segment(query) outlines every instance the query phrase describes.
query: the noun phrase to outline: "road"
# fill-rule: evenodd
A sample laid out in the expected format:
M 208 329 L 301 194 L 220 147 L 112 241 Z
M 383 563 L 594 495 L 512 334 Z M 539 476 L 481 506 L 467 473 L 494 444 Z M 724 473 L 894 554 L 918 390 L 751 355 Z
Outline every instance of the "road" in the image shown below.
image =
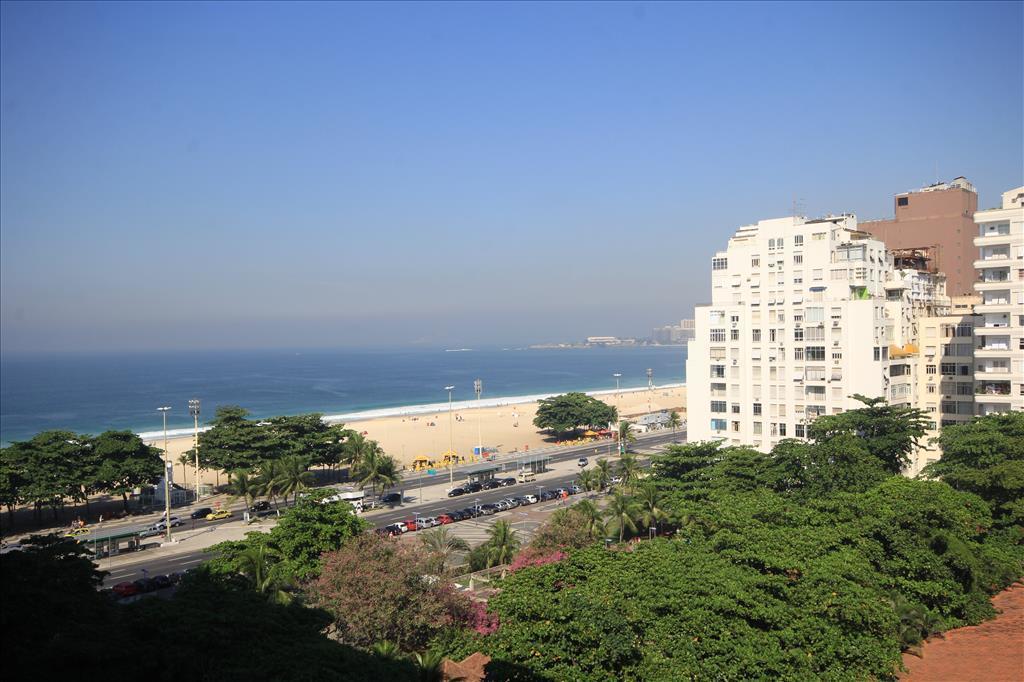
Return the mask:
M 566 486 L 576 479 L 579 471 L 572 472 L 530 483 L 509 486 L 458 497 L 424 502 L 407 502 L 394 508 L 369 512 L 364 517 L 377 529 L 392 523 L 422 516 L 434 516 L 447 511 L 496 502 L 504 497 L 524 495 Z M 199 549 L 174 555 L 154 557 L 152 561 L 108 566 L 108 560 L 100 560 L 100 569 L 111 571 L 104 583 L 110 585 L 143 577 L 143 568 L 152 576 L 191 569 L 209 558 L 209 554 Z M 551 455 L 552 463 L 578 460 L 586 456 L 592 465 L 596 459 L 606 456 L 606 448 L 601 446 L 597 455 L 593 444 L 570 447 Z M 661 432 L 639 437 L 632 447 L 638 450 L 650 450 L 669 443 L 686 441 L 686 431 L 681 429 L 675 432 Z M 418 486 L 420 479 L 432 486 L 447 482 L 436 476 L 418 476 L 402 481 L 407 501 Z M 193 527 L 213 530 L 218 525 L 238 520 L 244 508 L 240 505 L 232 518 L 218 521 L 196 521 Z M 497 513 L 493 518 L 514 517 L 515 511 Z M 184 528 L 192 528 L 193 522 L 186 519 Z M 156 521 L 151 521 L 139 529 L 147 527 Z M 154 543 L 162 538 L 149 538 Z M 456 477 L 456 484 L 465 478 Z M 189 512 L 183 511 L 180 515 L 185 516 Z

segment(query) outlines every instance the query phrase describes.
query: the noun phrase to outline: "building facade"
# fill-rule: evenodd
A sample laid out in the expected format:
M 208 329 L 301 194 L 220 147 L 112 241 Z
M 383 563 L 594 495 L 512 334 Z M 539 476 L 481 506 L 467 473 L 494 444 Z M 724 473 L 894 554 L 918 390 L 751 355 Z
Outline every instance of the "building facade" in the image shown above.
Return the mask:
M 949 312 L 942 277 L 901 264 L 899 270 L 881 241 L 858 229 L 854 215 L 814 220 L 797 217 L 767 220 L 737 229 L 727 248 L 712 257 L 712 302 L 695 309 L 695 338 L 689 343 L 687 365 L 688 403 L 688 435 L 691 440 L 720 440 L 731 445 L 751 445 L 766 452 L 785 437 L 805 438 L 807 425 L 821 414 L 835 414 L 862 406 L 853 396 L 884 397 L 894 403 L 914 404 L 919 389 L 917 332 L 920 318 Z
M 894 199 L 894 219 L 861 222 L 859 227 L 885 243 L 889 249 L 920 249 L 930 251 L 932 271 L 945 273 L 947 280 L 947 292 L 952 296 L 968 295 L 974 293 L 975 270 L 973 266 L 977 253 L 970 238 L 975 232 L 973 217 L 977 207 L 977 194 L 973 185 L 962 176 L 948 183 L 939 183 L 913 191 L 896 195 Z
M 975 329 L 974 372 L 976 410 L 979 415 L 1024 409 L 1024 279 L 1024 186 L 1002 194 L 1001 207 L 976 212 L 974 216 L 978 231 L 974 243 L 978 250 L 975 266 L 980 273 L 975 288 L 982 300 L 974 307 L 979 321 Z

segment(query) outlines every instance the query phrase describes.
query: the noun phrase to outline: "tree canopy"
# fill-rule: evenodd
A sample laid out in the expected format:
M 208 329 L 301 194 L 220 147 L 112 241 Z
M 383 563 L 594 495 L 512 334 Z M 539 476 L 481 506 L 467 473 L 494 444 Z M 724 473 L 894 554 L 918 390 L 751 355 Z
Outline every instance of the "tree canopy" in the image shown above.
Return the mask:
M 617 409 L 597 399 L 580 392 L 571 392 L 565 394 L 540 400 L 537 412 L 533 422 L 538 428 L 551 430 L 558 433 L 562 433 L 583 428 L 607 428 L 608 424 L 617 421 Z

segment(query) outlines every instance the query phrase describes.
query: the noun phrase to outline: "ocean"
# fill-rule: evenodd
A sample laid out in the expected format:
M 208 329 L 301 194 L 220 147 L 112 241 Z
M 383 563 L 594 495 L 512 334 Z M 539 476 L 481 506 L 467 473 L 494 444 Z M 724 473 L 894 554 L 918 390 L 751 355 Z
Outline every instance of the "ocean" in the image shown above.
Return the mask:
M 414 406 L 447 403 L 446 385 L 454 385 L 454 401 L 474 401 L 473 380 L 483 379 L 482 403 L 575 390 L 615 389 L 614 373 L 621 373 L 620 385 L 624 388 L 647 386 L 646 368 L 652 368 L 655 385 L 685 383 L 685 347 L 638 346 L 559 349 L 486 349 L 452 352 L 440 349 L 290 350 L 159 352 L 116 354 L 16 355 L 0 356 L 0 442 L 26 440 L 42 430 L 63 429 L 81 433 L 97 433 L 110 429 L 126 429 L 145 434 L 163 429 L 158 406 L 170 406 L 168 429 L 174 432 L 192 427 L 186 404 L 191 397 L 202 400 L 201 424 L 212 418 L 218 405 L 241 405 L 258 418 L 316 412 L 348 418 L 399 413 Z

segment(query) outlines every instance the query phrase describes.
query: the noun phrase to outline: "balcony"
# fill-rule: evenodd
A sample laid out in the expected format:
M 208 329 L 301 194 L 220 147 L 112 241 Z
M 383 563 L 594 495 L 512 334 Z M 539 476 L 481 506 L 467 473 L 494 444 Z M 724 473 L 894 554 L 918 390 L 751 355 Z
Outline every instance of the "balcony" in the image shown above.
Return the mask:
M 991 233 L 984 235 L 979 235 L 974 238 L 973 242 L 976 247 L 994 246 L 1008 243 L 1012 236 L 1007 232 L 1006 234 Z
M 986 381 L 975 386 L 975 396 L 1012 396 L 1011 386 L 1009 382 L 998 382 Z

